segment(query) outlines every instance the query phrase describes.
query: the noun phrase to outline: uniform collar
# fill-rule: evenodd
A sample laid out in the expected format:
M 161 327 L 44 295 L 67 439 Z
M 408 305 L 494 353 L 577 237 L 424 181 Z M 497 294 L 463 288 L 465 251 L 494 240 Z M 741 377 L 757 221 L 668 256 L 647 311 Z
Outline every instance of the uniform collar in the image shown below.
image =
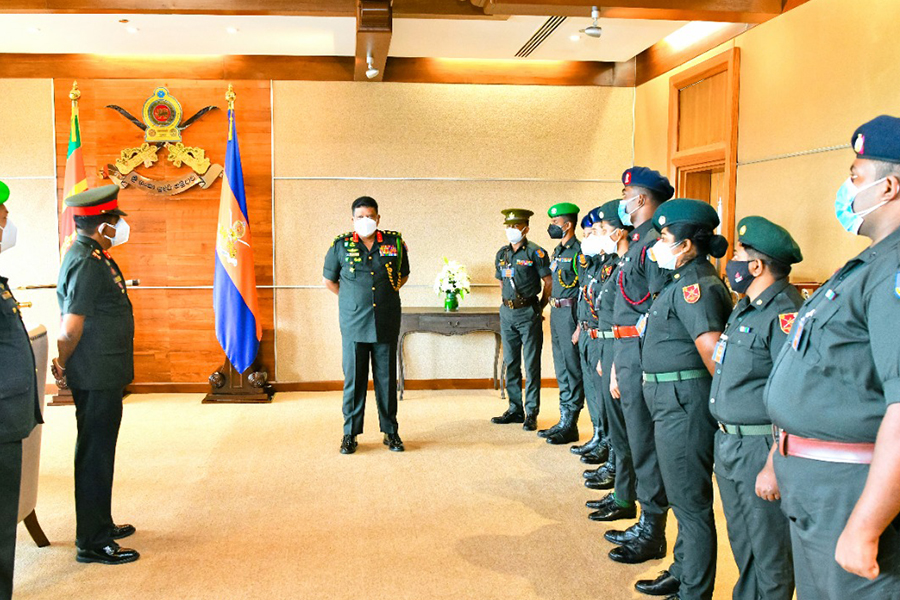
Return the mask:
M 748 296 L 745 300 L 753 307 L 761 310 L 767 307 L 772 301 L 778 295 L 786 288 L 790 285 L 786 278 L 777 281 L 764 290 L 756 299 L 751 302 Z
M 88 236 L 82 234 L 78 234 L 76 240 L 77 241 L 87 245 L 94 249 L 98 250 L 103 251 L 103 248 L 101 244 L 92 238 Z
M 654 228 L 653 227 L 652 219 L 648 219 L 648 220 L 637 227 L 629 234 L 629 238 L 632 243 L 639 241 L 646 236 L 650 229 Z
M 578 240 L 576 236 L 572 236 L 569 240 L 569 241 L 564 243 L 562 242 L 558 244 L 558 248 L 567 249 L 571 248 Z
M 523 237 L 521 246 L 518 251 L 524 250 L 527 249 L 528 245 L 528 241 L 526 237 Z M 512 243 L 509 243 L 508 246 L 509 250 L 513 253 L 517 252 Z
M 873 246 L 871 246 L 858 255 L 855 259 L 864 262 L 870 262 L 882 255 L 896 249 L 900 244 L 900 227 L 884 239 Z
M 383 243 L 383 235 L 381 230 L 376 230 L 375 235 L 376 237 L 375 242 L 379 243 Z M 354 243 L 360 243 L 360 238 L 358 233 L 354 231 L 352 239 Z
M 679 276 L 678 278 L 684 277 L 684 275 L 692 271 L 695 271 L 700 265 L 705 263 L 708 264 L 708 259 L 704 256 L 698 256 L 692 259 L 687 263 L 676 269 L 673 273 Z

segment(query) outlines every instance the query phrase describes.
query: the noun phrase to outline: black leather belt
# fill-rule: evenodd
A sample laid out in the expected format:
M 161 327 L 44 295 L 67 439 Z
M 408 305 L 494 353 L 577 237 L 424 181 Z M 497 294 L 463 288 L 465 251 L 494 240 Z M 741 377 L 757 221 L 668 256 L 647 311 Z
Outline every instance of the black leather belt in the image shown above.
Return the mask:
M 538 301 L 537 297 L 533 297 L 529 298 L 518 298 L 511 300 L 502 299 L 502 304 L 508 308 L 512 309 L 516 309 L 528 306 L 536 305 Z
M 577 299 L 573 298 L 551 298 L 550 303 L 554 308 L 569 307 L 575 305 Z

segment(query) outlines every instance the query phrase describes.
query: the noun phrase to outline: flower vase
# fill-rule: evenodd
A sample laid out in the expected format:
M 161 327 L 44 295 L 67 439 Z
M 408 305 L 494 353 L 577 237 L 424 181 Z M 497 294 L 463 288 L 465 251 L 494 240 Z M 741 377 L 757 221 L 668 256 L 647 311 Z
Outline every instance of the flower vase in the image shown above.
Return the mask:
M 448 312 L 454 312 L 458 310 L 459 306 L 459 297 L 458 292 L 446 292 L 444 304 L 444 310 Z

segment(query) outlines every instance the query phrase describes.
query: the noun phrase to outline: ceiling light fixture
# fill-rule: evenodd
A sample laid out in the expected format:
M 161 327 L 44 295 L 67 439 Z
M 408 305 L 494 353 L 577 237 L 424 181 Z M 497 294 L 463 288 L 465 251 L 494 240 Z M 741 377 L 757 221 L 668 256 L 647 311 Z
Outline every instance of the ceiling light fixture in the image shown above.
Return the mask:
M 227 33 L 231 34 L 235 34 L 239 31 L 237 28 L 233 27 L 227 27 L 226 30 Z
M 693 21 L 689 23 L 667 36 L 664 40 L 669 46 L 676 50 L 682 50 L 726 27 L 729 23 Z
M 374 67 L 373 61 L 373 57 L 370 53 L 367 57 L 367 64 L 368 68 L 366 71 L 366 75 L 368 79 L 373 79 L 379 75 L 380 71 Z
M 572 42 L 576 42 L 580 41 L 581 37 L 580 35 L 576 34 L 571 34 L 569 38 Z
M 598 20 L 600 16 L 599 7 L 593 5 L 591 13 L 593 21 L 592 25 L 589 26 L 579 31 L 582 33 L 593 38 L 600 38 L 602 34 L 602 28 L 598 24 Z

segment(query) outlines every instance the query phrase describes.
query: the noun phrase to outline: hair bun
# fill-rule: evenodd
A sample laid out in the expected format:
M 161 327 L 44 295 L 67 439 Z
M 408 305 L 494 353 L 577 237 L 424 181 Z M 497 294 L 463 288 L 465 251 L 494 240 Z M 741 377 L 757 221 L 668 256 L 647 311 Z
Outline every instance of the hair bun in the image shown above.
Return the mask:
M 710 254 L 715 258 L 719 258 L 724 257 L 727 252 L 729 245 L 727 239 L 720 235 L 715 235 L 711 238 L 709 247 L 710 249 Z

